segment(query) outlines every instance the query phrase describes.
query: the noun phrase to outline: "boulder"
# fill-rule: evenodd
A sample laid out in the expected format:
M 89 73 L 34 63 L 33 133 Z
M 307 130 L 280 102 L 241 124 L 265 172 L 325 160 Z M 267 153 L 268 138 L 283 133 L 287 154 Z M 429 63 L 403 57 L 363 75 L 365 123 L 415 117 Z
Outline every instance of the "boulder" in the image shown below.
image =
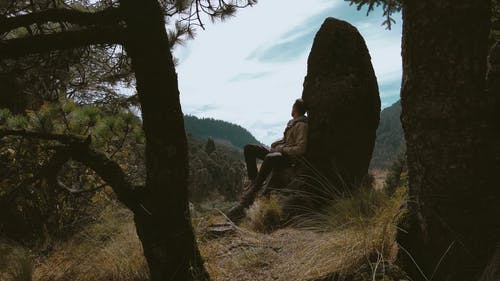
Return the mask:
M 316 35 L 308 61 L 308 72 L 305 78 L 302 97 L 306 103 L 309 119 L 308 146 L 305 161 L 298 159 L 292 167 L 273 171 L 263 190 L 263 194 L 279 193 L 283 206 L 283 221 L 299 217 L 305 213 L 318 210 L 330 203 L 333 196 L 339 195 L 339 185 L 349 186 L 361 184 L 366 177 L 375 142 L 376 131 L 379 122 L 380 102 L 378 87 L 370 56 L 364 40 L 356 28 L 346 22 L 331 18 L 327 18 Z M 233 222 L 244 216 L 245 207 L 240 204 L 228 213 Z M 325 185 L 325 176 L 332 183 L 334 190 Z
M 349 23 L 333 18 L 327 18 L 316 35 L 308 60 L 307 76 L 305 78 L 302 97 L 306 103 L 309 119 L 309 133 L 307 158 L 316 169 L 331 178 L 335 175 L 340 176 L 342 182 L 349 185 L 357 183 L 367 175 L 368 168 L 372 154 L 380 115 L 380 100 L 378 86 L 368 50 L 363 38 L 357 29 Z

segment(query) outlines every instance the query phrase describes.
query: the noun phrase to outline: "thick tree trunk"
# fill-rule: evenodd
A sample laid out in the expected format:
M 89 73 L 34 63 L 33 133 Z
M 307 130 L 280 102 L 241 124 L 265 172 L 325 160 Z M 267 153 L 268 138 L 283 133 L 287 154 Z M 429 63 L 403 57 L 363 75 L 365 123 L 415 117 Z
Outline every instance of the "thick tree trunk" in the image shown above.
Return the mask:
M 500 191 L 497 176 L 499 169 L 494 147 L 498 147 L 498 124 L 495 117 L 499 98 L 497 93 L 485 90 L 486 63 L 490 15 L 490 0 L 421 0 L 417 1 L 404 1 L 403 60 L 402 121 L 405 132 L 410 180 L 410 209 L 408 233 L 400 235 L 400 243 L 412 256 L 420 269 L 407 257 L 405 266 L 414 280 L 426 280 L 422 273 L 430 280 L 474 281 L 478 279 L 500 238 L 500 228 L 498 216 L 500 212 Z
M 162 11 L 156 0 L 121 0 L 121 6 L 126 12 L 126 24 L 130 35 L 125 45 L 126 50 L 132 61 L 132 66 L 136 76 L 137 88 L 141 104 L 143 123 L 146 139 L 146 165 L 147 171 L 146 186 L 141 199 L 145 212 L 135 214 L 137 232 L 142 243 L 151 274 L 151 280 L 203 280 L 209 277 L 204 270 L 191 224 L 188 203 L 187 178 L 188 174 L 187 145 L 183 122 L 183 116 L 180 106 L 177 77 L 169 47 Z

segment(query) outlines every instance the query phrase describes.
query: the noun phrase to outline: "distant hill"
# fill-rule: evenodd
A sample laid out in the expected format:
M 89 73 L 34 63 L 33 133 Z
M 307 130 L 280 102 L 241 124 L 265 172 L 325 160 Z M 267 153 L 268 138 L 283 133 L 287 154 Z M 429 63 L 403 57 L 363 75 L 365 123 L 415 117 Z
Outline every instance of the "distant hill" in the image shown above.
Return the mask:
M 195 137 L 205 139 L 211 138 L 220 143 L 226 143 L 242 150 L 246 144 L 250 143 L 259 144 L 260 142 L 246 129 L 238 125 L 228 122 L 211 118 L 200 118 L 190 115 L 184 116 L 185 131 Z
M 401 111 L 401 103 L 399 101 L 381 111 L 379 128 L 377 130 L 377 135 L 370 168 L 381 169 L 389 168 L 391 164 L 405 149 L 405 143 L 403 131 L 400 119 Z

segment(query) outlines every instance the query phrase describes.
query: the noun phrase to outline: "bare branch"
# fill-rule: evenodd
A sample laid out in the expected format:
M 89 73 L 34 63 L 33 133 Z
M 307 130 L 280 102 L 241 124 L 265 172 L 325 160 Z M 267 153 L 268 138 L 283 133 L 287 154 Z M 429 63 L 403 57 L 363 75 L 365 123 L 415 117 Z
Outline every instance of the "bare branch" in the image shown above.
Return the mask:
M 135 212 L 141 210 L 139 207 L 139 201 L 137 197 L 137 192 L 132 184 L 127 179 L 126 175 L 117 162 L 110 159 L 103 153 L 99 152 L 88 147 L 85 148 L 81 147 L 70 148 L 71 159 L 80 162 L 95 171 L 108 185 L 112 187 L 119 200 L 130 209 Z
M 66 190 L 71 193 L 76 194 L 89 193 L 94 192 L 98 190 L 103 188 L 109 184 L 102 184 L 94 188 L 88 189 L 83 189 L 74 187 L 70 187 L 68 186 L 59 179 L 56 179 L 56 182 L 59 187 Z
M 40 53 L 56 50 L 71 49 L 88 45 L 107 44 L 122 44 L 126 39 L 126 35 L 125 28 L 121 27 L 105 27 L 97 28 L 97 27 L 79 31 L 63 32 L 54 34 L 42 35 L 17 39 L 12 39 L 4 41 L 0 41 L 0 59 L 21 57 L 29 54 Z
M 68 9 L 55 8 L 38 12 L 6 18 L 0 18 L 0 33 L 4 33 L 20 27 L 29 26 L 33 24 L 43 24 L 49 22 L 66 22 L 81 25 L 104 25 L 117 23 L 123 19 L 122 11 L 118 8 L 108 8 L 102 11 L 90 13 L 91 12 L 84 12 Z

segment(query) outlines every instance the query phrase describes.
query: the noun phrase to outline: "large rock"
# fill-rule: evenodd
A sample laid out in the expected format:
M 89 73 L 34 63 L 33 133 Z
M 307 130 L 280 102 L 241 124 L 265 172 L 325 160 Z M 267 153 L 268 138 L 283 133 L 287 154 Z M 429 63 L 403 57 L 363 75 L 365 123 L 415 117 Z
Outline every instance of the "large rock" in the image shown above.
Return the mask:
M 304 90 L 302 96 L 308 108 L 309 124 L 307 163 L 298 160 L 294 167 L 274 171 L 264 190 L 264 194 L 271 192 L 278 193 L 283 205 L 283 221 L 303 223 L 304 214 L 313 214 L 330 204 L 340 189 L 339 185 L 359 184 L 365 178 L 373 151 L 380 112 L 380 101 L 377 82 L 365 42 L 355 27 L 346 22 L 331 18 L 327 18 L 315 38 L 308 62 L 308 73 L 304 82 Z M 324 185 L 324 179 L 311 169 L 309 163 L 333 183 L 335 190 Z
M 327 18 L 316 35 L 308 61 L 308 71 L 304 83 L 304 88 L 302 96 L 308 108 L 309 122 L 308 159 L 318 170 L 327 175 L 340 175 L 343 181 L 349 184 L 358 182 L 367 174 L 369 163 L 372 155 L 380 111 L 380 100 L 377 82 L 369 53 L 363 38 L 355 27 L 346 22 L 332 18 Z

